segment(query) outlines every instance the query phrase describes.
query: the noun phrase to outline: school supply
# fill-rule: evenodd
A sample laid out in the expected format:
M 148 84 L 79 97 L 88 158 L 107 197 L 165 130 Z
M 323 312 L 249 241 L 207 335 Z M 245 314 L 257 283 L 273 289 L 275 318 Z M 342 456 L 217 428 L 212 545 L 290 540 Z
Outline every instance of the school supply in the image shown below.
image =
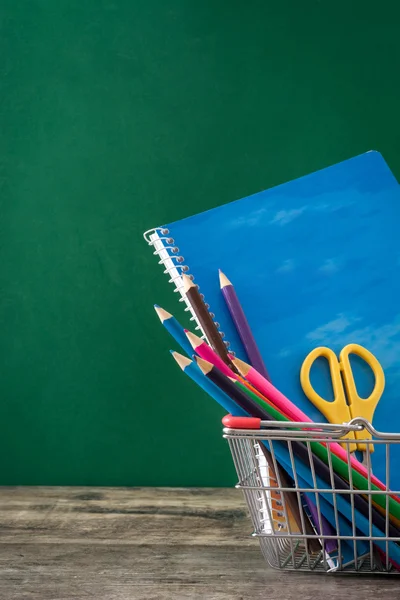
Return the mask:
M 224 298 L 233 321 L 235 325 L 247 355 L 250 362 L 259 373 L 269 380 L 270 378 L 257 345 L 244 312 L 232 283 L 220 269 L 219 271 L 220 287 Z
M 215 366 L 223 373 L 227 376 L 239 380 L 267 404 L 271 404 L 271 402 L 266 398 L 246 380 L 232 371 L 206 342 L 191 332 L 185 330 L 185 333 L 194 351 L 202 358 L 213 364 Z
M 219 271 L 220 286 L 232 318 L 238 331 L 240 338 L 253 365 L 259 369 L 262 379 L 271 380 L 264 364 L 246 317 L 232 284 L 221 270 Z M 319 513 L 315 505 L 305 493 L 302 497 L 309 510 L 311 518 L 311 522 L 314 526 L 316 531 L 321 532 L 325 535 L 334 534 L 335 531 L 323 515 Z M 241 378 L 240 380 L 249 390 L 253 392 L 266 403 L 275 407 L 269 399 L 259 393 L 257 389 L 250 385 L 246 379 Z M 335 540 L 329 539 L 324 542 L 324 549 L 328 554 L 338 549 Z M 252 397 L 260 404 L 259 400 L 252 393 Z M 266 452 L 265 446 L 261 444 L 261 448 Z M 288 415 L 281 410 L 283 417 Z M 235 367 L 237 368 L 233 357 L 231 357 Z M 215 366 L 219 367 L 215 362 L 211 361 Z M 201 357 L 207 359 L 206 355 Z
M 381 550 L 385 552 L 387 542 L 378 540 L 385 537 L 386 529 L 391 537 L 400 537 L 400 531 L 388 522 L 365 500 L 361 496 L 353 495 L 354 509 L 348 497 L 336 493 L 334 501 L 332 494 L 321 491 L 318 493 L 333 506 L 337 505 L 337 510 L 349 520 L 355 520 L 355 527 L 366 536 L 370 535 L 370 530 L 378 538 L 374 542 Z M 314 455 L 310 457 L 305 446 L 298 442 L 292 441 L 292 447 L 294 455 L 293 459 L 296 466 L 296 470 L 308 485 L 312 486 L 315 480 L 318 489 L 325 490 L 327 486 L 334 485 L 335 490 L 350 490 L 349 486 L 337 475 L 328 469 L 324 463 Z M 244 390 L 237 390 L 234 383 L 220 372 L 217 368 L 200 358 L 195 359 L 201 371 L 216 384 L 247 412 L 265 420 L 272 420 L 268 413 L 249 398 Z M 290 474 L 291 471 L 291 459 L 289 451 L 284 442 L 276 442 L 273 448 L 279 461 Z M 400 558 L 400 547 L 393 542 L 389 542 L 390 557 L 398 562 Z M 315 498 L 311 495 L 312 500 L 318 504 L 319 499 Z M 332 515 L 328 513 L 328 520 Z
M 239 373 L 249 381 L 276 405 L 279 410 L 285 412 L 291 420 L 301 422 L 311 422 L 311 419 L 283 394 L 268 380 L 252 366 L 237 358 L 232 358 L 233 363 Z
M 256 467 L 256 463 L 252 458 L 251 448 L 254 443 L 265 443 L 270 447 L 272 455 L 288 470 L 292 469 L 292 475 L 297 490 L 307 492 L 320 513 L 324 514 L 336 531 L 338 546 L 338 553 L 333 570 L 349 570 L 356 573 L 362 570 L 368 572 L 377 569 L 376 548 L 383 552 L 384 560 L 384 572 L 391 572 L 391 564 L 398 565 L 393 556 L 399 552 L 395 545 L 391 546 L 387 529 L 385 537 L 376 531 L 369 520 L 370 529 L 369 536 L 357 529 L 358 521 L 354 503 L 355 493 L 350 495 L 351 520 L 338 513 L 342 507 L 342 495 L 346 492 L 336 489 L 332 480 L 332 502 L 327 502 L 320 492 L 321 481 L 314 471 L 303 470 L 302 465 L 298 463 L 291 449 L 292 443 L 302 441 L 307 444 L 312 440 L 317 427 L 320 431 L 320 425 L 308 426 L 312 431 L 302 430 L 298 436 L 298 431 L 291 433 L 285 425 L 281 431 L 275 422 L 264 421 L 253 417 L 234 417 L 227 415 L 221 420 L 228 429 L 224 429 L 224 436 L 229 442 L 241 486 L 248 500 L 248 505 L 257 526 L 258 514 L 253 508 L 253 503 L 258 493 L 257 489 L 253 490 L 246 482 L 247 475 Z M 287 537 L 282 540 L 273 537 L 267 540 L 259 536 L 260 543 L 270 565 L 282 569 L 301 569 L 306 561 L 308 570 L 330 571 L 331 567 L 324 557 L 315 561 L 307 553 L 298 555 L 283 546 L 282 542 L 287 542 Z M 318 437 L 322 437 L 328 446 L 332 442 L 332 435 L 349 427 L 323 425 L 324 430 L 318 432 Z M 285 455 L 283 450 L 276 447 L 282 443 L 282 433 L 287 441 L 289 452 Z M 354 491 L 353 483 L 350 479 L 350 491 Z M 400 538 L 395 538 L 394 542 L 399 543 Z
M 194 372 L 199 384 L 203 372 L 214 393 L 217 388 L 227 410 L 242 410 L 242 415 L 233 418 L 260 422 L 271 429 L 257 440 L 263 450 L 256 460 L 251 440 L 257 438 L 240 430 L 227 433 L 232 449 L 239 435 L 235 461 L 238 473 L 251 467 L 253 456 L 259 465 L 253 487 L 263 486 L 268 498 L 279 506 L 278 496 L 265 478 L 266 450 L 277 467 L 286 471 L 294 486 L 293 497 L 302 493 L 324 551 L 332 541 L 331 554 L 321 554 L 314 564 L 340 569 L 348 558 L 356 571 L 364 564 L 360 557 L 368 544 L 370 568 L 390 570 L 390 563 L 400 565 L 400 498 L 395 495 L 400 470 L 391 468 L 400 456 L 400 444 L 391 443 L 366 423 L 373 421 L 376 429 L 388 429 L 377 424 L 382 405 L 395 422 L 394 385 L 400 354 L 387 344 L 399 334 L 395 302 L 397 279 L 393 276 L 396 251 L 400 256 L 400 243 L 396 234 L 400 188 L 379 153 L 368 153 L 299 180 L 148 232 L 146 236 L 196 323 L 213 347 L 214 351 L 194 336 L 191 340 L 194 349 L 218 367 L 199 358 L 183 367 Z M 280 525 L 283 543 L 278 552 L 285 554 L 289 542 L 292 564 L 306 560 L 311 569 L 311 555 L 303 554 L 290 535 L 291 523 L 287 513 Z M 232 276 L 236 287 L 220 272 L 221 296 L 215 293 L 215 272 L 218 267 Z M 276 471 L 276 493 L 290 493 Z M 320 366 L 321 358 L 327 359 L 330 373 L 328 383 Z M 364 465 L 349 453 L 356 449 L 364 453 Z M 272 371 L 275 387 L 271 384 L 263 359 Z M 249 372 L 259 378 L 258 389 L 250 379 Z M 387 377 L 385 396 L 378 406 L 385 384 L 383 368 Z M 273 504 L 261 502 L 262 515 Z M 254 367 L 243 366 L 242 360 L 248 358 Z M 249 501 L 254 489 L 248 486 L 246 496 Z M 333 398 L 326 386 L 332 380 Z M 349 354 L 355 354 L 359 362 L 350 361 Z M 353 419 L 354 425 L 336 425 Z M 307 537 L 298 533 L 307 548 Z M 334 439 L 329 437 L 329 427 L 333 427 Z M 286 514 L 288 495 L 283 502 Z M 250 457 L 243 458 L 247 447 Z M 277 523 L 283 515 L 277 511 Z M 390 441 L 397 435 L 387 434 Z M 328 419 L 333 425 L 323 425 Z
M 355 487 L 361 490 L 367 491 L 371 489 L 378 492 L 380 488 L 372 483 L 371 473 L 367 473 L 367 477 L 362 476 L 356 469 L 349 468 L 349 463 L 345 460 L 343 460 L 334 453 L 337 444 L 331 442 L 330 447 L 331 455 L 330 457 L 326 446 L 318 442 L 310 442 L 310 450 L 329 467 L 331 463 L 335 471 L 338 474 L 347 482 L 351 479 L 354 483 Z M 373 501 L 376 508 L 383 514 L 388 510 L 391 515 L 391 520 L 395 526 L 399 526 L 400 514 L 400 504 L 391 497 L 387 499 L 385 494 L 374 494 Z M 275 421 L 286 422 L 290 420 L 273 406 L 269 406 L 250 390 L 245 388 L 241 382 L 237 381 L 232 381 L 235 385 L 247 394 L 262 410 L 266 410 Z M 255 414 L 253 409 L 249 414 Z
M 322 534 L 324 536 L 335 534 L 335 530 L 329 523 L 323 515 L 318 513 L 318 509 L 315 505 L 305 493 L 304 496 L 305 500 L 308 510 L 310 511 L 312 523 L 313 523 L 318 533 Z M 329 555 L 337 550 L 337 541 L 334 539 L 327 539 L 324 545 L 324 548 Z
M 192 354 L 194 352 L 206 360 L 207 360 L 219 368 L 225 375 L 229 376 L 236 377 L 236 373 L 234 373 L 213 349 L 207 344 L 208 343 L 191 332 L 185 329 L 184 331 L 187 338 L 191 346 L 192 350 Z
M 183 273 L 182 278 L 184 286 L 184 291 L 188 300 L 194 311 L 202 328 L 204 331 L 209 343 L 220 357 L 228 366 L 232 367 L 232 364 L 228 354 L 226 346 L 218 329 L 208 309 L 209 308 L 205 303 L 202 296 L 199 291 L 198 287 L 188 275 L 184 274 Z
M 210 363 L 196 356 L 196 361 L 201 372 L 227 394 L 248 414 L 267 421 L 278 420 L 283 421 L 284 419 L 277 410 L 273 412 L 274 417 L 271 416 L 272 407 L 268 407 L 268 412 L 257 400 L 240 382 L 232 380 L 224 375 Z M 326 464 L 317 454 L 318 444 L 312 445 L 312 457 L 308 453 L 306 447 L 296 441 L 291 444 L 295 454 L 302 462 L 301 468 L 305 481 L 309 476 L 307 469 L 311 469 L 311 459 L 313 465 L 312 469 L 325 484 L 325 488 L 334 482 L 335 489 L 346 490 L 350 489 L 347 483 L 334 470 L 331 474 Z M 370 515 L 375 526 L 381 530 L 382 536 L 385 529 L 385 520 L 379 512 L 373 507 L 369 507 L 367 502 L 362 496 L 354 495 L 354 502 L 358 511 L 367 519 Z M 388 525 L 390 536 L 395 537 L 400 536 L 400 532 L 390 521 Z M 344 504 L 344 514 L 347 518 L 352 519 L 349 509 L 346 505 L 347 497 Z M 384 499 L 384 495 L 375 494 L 374 499 L 378 503 Z M 397 503 L 393 502 L 393 511 L 399 511 L 400 507 Z M 362 529 L 365 524 L 362 520 L 363 526 L 358 528 L 368 536 L 367 530 Z M 327 494 L 327 500 L 332 502 L 332 498 Z M 335 457 L 338 465 L 341 461 Z M 362 478 L 354 471 L 353 478 L 357 475 Z M 284 447 L 283 454 L 288 451 Z M 321 445 L 322 451 L 326 449 Z
M 171 350 L 170 352 L 173 357 L 183 372 L 187 375 L 223 407 L 228 413 L 240 416 L 248 414 L 238 405 L 234 401 L 209 379 L 205 378 L 193 361 L 175 351 Z
M 259 351 L 245 314 L 238 298 L 232 283 L 220 269 L 219 271 L 220 287 L 230 313 L 239 335 L 250 361 L 255 369 L 258 369 L 263 379 L 270 381 L 270 378 Z M 319 514 L 315 505 L 305 493 L 303 497 L 310 513 L 312 522 L 316 530 L 321 532 L 325 535 L 334 533 L 334 531 L 323 515 Z M 324 544 L 324 548 L 327 553 L 333 552 L 338 548 L 335 540 L 328 539 Z M 250 387 L 246 379 L 241 379 L 241 382 L 268 404 L 271 404 L 270 400 L 259 394 L 258 390 L 252 386 Z M 238 368 L 232 356 L 233 365 Z M 261 445 L 262 449 L 266 452 L 265 446 Z M 219 367 L 215 362 L 211 361 L 215 366 Z M 282 416 L 288 416 L 284 411 Z M 207 359 L 206 355 L 201 357 Z
M 336 535 L 339 539 L 324 539 L 325 550 L 329 553 L 330 558 L 336 558 L 338 563 L 343 567 L 358 563 L 369 551 L 369 543 L 361 539 L 355 527 L 354 520 L 351 522 L 342 516 L 338 517 L 336 499 L 333 495 L 333 505 L 325 500 L 322 495 L 307 491 L 307 504 L 313 507 L 312 514 L 314 526 L 321 531 L 323 536 Z M 228 428 L 240 431 L 244 429 L 260 429 L 261 420 L 257 423 L 255 417 L 233 417 L 227 414 L 222 420 L 223 424 Z M 292 469 L 295 481 L 297 487 L 307 488 L 311 485 L 305 481 L 296 470 L 296 465 L 289 455 L 288 470 Z M 248 455 L 246 460 L 235 463 L 239 469 L 239 473 L 246 472 L 242 465 L 247 465 Z M 276 463 L 276 447 L 275 442 L 271 446 L 273 458 Z M 231 434 L 234 447 L 235 445 L 235 434 Z M 338 554 L 332 556 L 337 544 Z M 261 446 L 265 448 L 266 444 L 260 440 Z M 253 503 L 248 503 L 251 509 Z M 236 446 L 235 454 L 239 450 Z
M 318 408 L 331 423 L 345 423 L 356 417 L 362 417 L 372 424 L 375 409 L 383 393 L 385 382 L 384 372 L 379 362 L 372 353 L 365 348 L 357 344 L 349 344 L 342 349 L 339 356 L 339 361 L 331 349 L 323 347 L 316 348 L 306 357 L 301 368 L 300 379 L 303 390 L 312 403 Z M 370 367 L 375 377 L 374 389 L 367 398 L 362 398 L 358 395 L 349 358 L 350 354 L 356 355 L 363 359 Z M 318 394 L 313 387 L 310 380 L 310 371 L 315 361 L 323 356 L 328 362 L 334 397 L 333 401 L 327 401 Z M 364 464 L 369 465 L 370 457 L 366 454 L 374 451 L 373 445 L 360 442 L 360 440 L 371 439 L 371 435 L 368 431 L 364 430 L 354 433 L 353 439 L 357 439 L 357 443 L 349 445 L 350 451 L 354 451 L 357 447 L 364 455 Z
M 174 316 L 162 308 L 157 305 L 154 305 L 155 310 L 162 324 L 188 356 L 191 356 L 192 352 L 191 346 L 186 336 L 183 328 Z
M 389 422 L 393 431 L 400 430 L 400 413 L 394 409 L 398 404 L 398 374 L 400 370 L 400 316 L 397 300 L 400 296 L 400 278 L 395 275 L 399 270 L 400 240 L 398 230 L 400 219 L 400 187 L 381 155 L 376 152 L 369 152 L 293 181 L 151 231 L 146 236 L 176 286 L 177 291 L 193 314 L 192 308 L 185 298 L 181 274 L 192 274 L 219 325 L 218 329 L 239 359 L 246 360 L 246 353 L 219 288 L 217 272 L 219 268 L 231 278 L 261 354 L 276 387 L 315 422 L 326 422 L 326 418 L 305 396 L 299 382 L 300 367 L 305 357 L 317 346 L 329 346 L 335 353 L 350 343 L 358 343 L 368 348 L 381 363 L 386 379 L 384 399 L 375 410 L 374 425 L 378 431 L 386 431 Z M 368 397 L 372 386 L 371 375 L 367 366 L 357 364 L 356 378 L 359 396 Z M 386 459 L 383 444 L 376 446 L 371 458 L 374 475 L 385 481 Z M 330 398 L 324 373 L 314 368 L 311 385 L 326 399 Z M 400 469 L 392 468 L 390 486 L 394 493 L 400 490 Z M 400 444 L 392 447 L 390 458 L 392 466 L 400 461 Z
M 204 377 L 193 361 L 175 351 L 171 351 L 172 356 L 183 372 L 205 391 L 215 400 L 230 414 L 240 416 L 244 416 L 248 414 L 217 386 L 209 379 Z M 296 525 L 301 532 L 305 527 L 306 533 L 311 533 L 311 526 L 308 522 L 308 518 L 304 515 L 301 522 L 299 508 L 295 506 L 290 498 L 288 502 L 291 517 L 295 520 Z M 286 481 L 283 470 L 277 465 L 272 467 L 272 474 L 275 478 L 277 471 L 281 477 L 281 481 Z M 315 540 L 311 540 L 310 547 L 315 552 L 318 546 Z M 274 508 L 278 510 L 275 503 Z
M 276 518 L 275 514 L 271 520 L 280 522 L 287 528 L 291 535 L 298 533 L 304 532 L 308 535 L 313 535 L 313 528 L 307 516 L 299 505 L 296 492 L 288 491 L 284 493 L 271 490 L 271 508 L 277 512 L 283 512 L 284 519 Z M 260 444 L 260 448 L 267 461 L 271 475 L 269 479 L 271 486 L 276 488 L 283 487 L 288 489 L 292 487 L 292 482 L 287 474 L 277 462 L 275 465 L 270 452 L 264 444 Z M 314 537 L 306 541 L 311 552 L 318 552 L 322 549 L 320 543 Z M 334 540 L 329 540 L 333 543 L 328 545 L 332 551 L 336 546 Z M 328 546 L 326 550 L 328 553 Z
M 291 420 L 299 422 L 310 423 L 314 422 L 308 416 L 301 411 L 287 398 L 270 382 L 266 380 L 249 365 L 238 359 L 232 359 L 239 372 L 255 386 L 278 407 L 281 412 L 285 411 L 285 413 Z M 353 468 L 366 479 L 370 478 L 373 485 L 385 492 L 387 486 L 375 476 L 361 463 L 354 457 L 350 455 L 350 463 Z M 332 443 L 330 447 L 333 453 L 347 463 L 348 457 L 346 450 L 336 443 Z M 393 494 L 390 496 L 400 504 L 400 499 L 397 495 Z M 350 439 L 354 439 L 354 433 L 351 432 L 346 435 Z
M 208 361 L 218 368 L 224 374 L 233 379 L 240 380 L 242 384 L 246 386 L 252 394 L 252 396 L 258 396 L 258 400 L 262 400 L 261 406 L 265 403 L 271 405 L 270 401 L 259 393 L 259 391 L 252 386 L 245 380 L 239 377 L 231 371 L 206 342 L 191 332 L 185 330 L 186 335 L 196 353 L 202 358 Z M 312 514 L 315 508 L 309 501 L 309 507 Z M 331 543 L 332 544 L 327 544 L 327 551 L 335 545 Z M 328 530 L 328 524 L 324 523 L 325 530 Z M 322 517 L 323 521 L 324 517 Z

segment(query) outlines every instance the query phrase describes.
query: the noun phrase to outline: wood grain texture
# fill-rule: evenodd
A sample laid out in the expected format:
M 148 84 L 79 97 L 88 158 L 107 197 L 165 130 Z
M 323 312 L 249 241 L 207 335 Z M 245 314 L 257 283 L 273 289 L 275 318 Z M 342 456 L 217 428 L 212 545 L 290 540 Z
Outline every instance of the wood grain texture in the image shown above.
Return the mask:
M 108 488 L 0 488 L 0 600 L 71 600 L 95 598 L 99 600 L 150 600 L 183 599 L 242 600 L 248 599 L 281 600 L 320 598 L 323 585 L 325 600 L 332 600 L 350 593 L 353 598 L 365 599 L 378 592 L 380 600 L 396 598 L 399 580 L 395 578 L 359 577 L 277 572 L 268 568 L 261 555 L 257 541 L 250 537 L 251 525 L 240 491 L 227 489 Z

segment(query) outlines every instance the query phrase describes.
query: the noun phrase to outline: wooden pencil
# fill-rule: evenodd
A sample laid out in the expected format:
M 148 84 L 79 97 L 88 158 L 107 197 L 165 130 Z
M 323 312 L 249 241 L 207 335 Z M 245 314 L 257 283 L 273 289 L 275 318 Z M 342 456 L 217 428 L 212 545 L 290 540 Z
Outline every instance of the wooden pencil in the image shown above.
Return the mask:
M 185 333 L 194 351 L 202 358 L 210 362 L 226 375 L 241 380 L 244 385 L 249 387 L 254 393 L 259 395 L 264 401 L 268 403 L 266 399 L 245 380 L 233 373 L 229 368 L 207 343 L 202 339 L 186 329 Z M 302 522 L 298 505 L 295 493 L 286 494 L 282 493 L 287 502 L 287 509 L 289 522 L 292 533 L 297 529 L 298 532 L 302 532 Z M 278 481 L 271 455 L 265 446 L 261 445 L 261 448 L 267 460 L 271 481 Z M 279 508 L 277 502 L 281 501 L 281 492 L 271 492 L 272 506 L 276 516 L 281 512 L 283 508 Z M 277 464 L 280 479 L 284 487 L 291 487 L 283 483 L 288 480 L 288 476 L 281 467 Z M 305 515 L 304 521 L 306 524 L 306 534 L 314 534 L 313 530 Z M 311 542 L 310 546 L 313 551 L 318 551 L 319 546 L 318 542 L 315 544 Z M 275 516 L 275 519 L 286 525 L 285 520 L 281 517 Z M 207 381 L 209 379 L 202 377 Z
M 247 319 L 233 285 L 231 282 L 221 270 L 219 270 L 220 287 L 225 301 L 231 316 L 250 362 L 252 366 L 267 379 L 270 379 L 269 375 L 264 363 Z
M 233 383 L 263 409 L 266 409 L 270 416 L 270 419 L 283 422 L 288 420 L 276 407 L 272 406 L 268 407 L 259 397 L 246 387 L 238 380 L 232 380 Z M 331 459 L 333 468 L 337 474 L 341 476 L 346 482 L 349 481 L 349 464 L 334 454 L 331 447 Z M 310 442 L 310 447 L 314 455 L 322 460 L 325 465 L 329 464 L 328 450 L 325 445 L 319 442 Z M 369 490 L 369 481 L 352 468 L 352 474 L 353 484 L 360 490 Z M 398 527 L 399 526 L 400 508 L 390 496 L 389 501 L 389 509 L 391 522 Z M 372 502 L 374 506 L 381 514 L 385 514 L 386 506 L 386 499 L 384 495 L 374 495 Z M 371 484 L 371 488 L 378 491 L 377 486 Z M 335 445 L 332 442 L 331 446 Z
M 207 344 L 205 340 L 185 329 L 184 332 L 193 350 L 197 354 L 202 358 L 210 362 L 222 371 L 225 375 L 237 377 L 235 373 L 231 370 L 218 354 Z
M 274 420 L 266 409 L 258 405 L 256 401 L 249 397 L 247 390 L 240 388 L 241 383 L 233 381 L 224 375 L 210 363 L 196 356 L 196 361 L 202 373 L 217 385 L 251 416 L 270 421 Z M 329 489 L 332 485 L 331 474 L 327 465 L 312 451 L 312 461 L 316 474 Z M 310 459 L 307 448 L 302 442 L 292 441 L 291 445 L 294 453 L 300 460 L 305 467 L 311 471 Z M 369 503 L 361 496 L 353 493 L 354 506 L 362 517 L 369 521 Z M 386 519 L 372 506 L 371 512 L 372 524 L 382 532 L 386 531 Z M 349 484 L 333 471 L 332 474 L 334 489 L 347 491 L 351 489 Z M 345 493 L 343 499 L 339 493 L 337 499 L 345 511 L 346 518 L 351 518 L 351 511 L 348 507 L 350 500 L 349 494 Z M 389 537 L 400 537 L 400 530 L 389 522 Z M 276 442 L 276 450 L 286 452 L 281 442 Z M 327 495 L 328 500 L 331 504 L 332 498 Z
M 208 344 L 202 339 L 191 332 L 185 329 L 185 333 L 193 349 L 200 357 L 216 366 L 221 372 L 227 376 L 239 381 L 255 394 L 266 404 L 276 408 L 273 402 L 272 402 L 264 395 L 244 378 L 232 372 L 229 368 Z M 286 413 L 280 410 L 283 415 L 287 417 Z
M 182 279 L 184 286 L 184 291 L 189 302 L 211 346 L 224 362 L 226 364 L 233 370 L 235 369 L 230 358 L 229 359 L 228 351 L 219 331 L 214 322 L 205 304 L 195 283 L 186 274 L 182 274 Z
M 233 415 L 242 415 L 246 413 L 214 384 L 200 373 L 198 369 L 192 361 L 181 355 L 176 352 L 172 352 L 172 355 L 182 370 L 207 392 L 213 398 Z M 222 370 L 226 370 L 225 374 L 234 375 L 225 364 L 203 340 L 189 331 L 185 330 L 186 335 L 191 345 L 196 352 L 200 351 L 203 359 L 212 361 L 216 366 Z M 302 532 L 302 522 L 298 505 L 295 493 L 282 494 L 287 502 L 287 509 L 290 527 L 293 534 L 297 526 L 298 532 Z M 268 450 L 262 444 L 261 447 L 266 458 L 272 481 L 279 481 L 274 467 L 273 460 Z M 276 516 L 283 508 L 278 506 L 277 502 L 281 501 L 281 492 L 271 492 L 271 496 L 274 501 L 273 506 L 276 520 L 284 523 L 281 517 Z M 279 476 L 283 487 L 291 487 L 285 484 L 289 477 L 281 467 L 277 464 L 279 471 Z M 304 514 L 304 520 L 307 534 L 312 534 L 314 533 Z M 314 551 L 318 551 L 320 545 L 311 543 L 310 548 Z
M 312 423 L 312 420 L 306 415 L 267 380 L 251 366 L 239 359 L 232 359 L 235 365 L 240 374 L 244 377 L 276 406 L 280 412 L 286 414 L 292 421 Z M 367 483 L 370 477 L 371 483 L 384 492 L 387 487 L 375 476 L 367 471 L 366 467 L 354 457 L 350 455 L 350 464 L 353 469 L 364 478 Z M 341 447 L 338 443 L 330 443 L 330 449 L 332 453 L 346 463 L 348 463 L 348 458 L 346 450 Z M 391 496 L 399 504 L 400 498 L 392 493 Z M 400 519 L 400 512 L 398 515 Z
M 209 379 L 205 378 L 197 366 L 196 363 L 179 353 L 174 351 L 170 351 L 173 357 L 183 372 L 190 378 L 211 397 L 229 413 L 238 416 L 245 416 L 248 414 L 232 400 L 230 396 L 227 395 Z
M 284 411 L 291 419 L 292 421 L 305 422 L 312 422 L 310 418 L 304 413 L 278 390 L 272 383 L 263 376 L 252 366 L 239 359 L 234 358 L 233 362 L 236 368 L 242 376 L 246 379 L 264 395 L 269 398 L 280 411 Z
M 191 346 L 186 336 L 183 328 L 174 316 L 170 313 L 164 309 L 157 305 L 154 305 L 155 310 L 162 324 L 167 331 L 172 335 L 175 340 L 187 354 L 190 357 L 192 354 Z

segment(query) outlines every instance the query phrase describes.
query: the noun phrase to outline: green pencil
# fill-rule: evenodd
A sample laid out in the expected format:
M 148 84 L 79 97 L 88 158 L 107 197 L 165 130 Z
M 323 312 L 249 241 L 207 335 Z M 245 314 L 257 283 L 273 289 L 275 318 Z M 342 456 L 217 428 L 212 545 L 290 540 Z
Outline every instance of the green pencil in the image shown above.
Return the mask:
M 269 413 L 276 421 L 286 422 L 291 421 L 270 405 L 267 406 L 265 402 L 245 386 L 239 381 L 231 379 L 234 384 L 238 387 L 263 409 L 267 409 Z M 361 490 L 369 491 L 370 489 L 378 491 L 382 491 L 378 487 L 368 480 L 354 469 L 351 469 L 352 473 L 352 478 L 354 486 Z M 337 473 L 347 481 L 349 481 L 349 465 L 344 461 L 332 453 L 330 453 L 333 468 Z M 326 463 L 325 464 L 329 465 L 328 449 L 320 442 L 310 442 L 310 447 L 313 453 Z M 396 520 L 400 518 L 400 504 L 398 503 L 389 496 L 389 512 Z M 386 493 L 374 494 L 372 500 L 382 508 L 386 513 Z

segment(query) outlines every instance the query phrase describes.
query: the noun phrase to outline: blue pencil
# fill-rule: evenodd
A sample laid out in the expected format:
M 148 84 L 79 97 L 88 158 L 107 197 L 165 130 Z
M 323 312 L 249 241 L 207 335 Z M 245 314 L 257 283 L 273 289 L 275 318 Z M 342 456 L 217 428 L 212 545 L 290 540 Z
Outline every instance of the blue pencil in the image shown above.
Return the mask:
M 171 352 L 175 360 L 186 375 L 187 375 L 214 399 L 229 413 L 235 416 L 249 416 L 247 412 L 243 409 L 231 398 L 224 392 L 219 387 L 206 377 L 203 374 L 193 361 L 176 352 L 172 351 Z M 299 526 L 301 532 L 301 520 L 298 526 Z M 269 454 L 268 447 L 267 450 Z
M 153 305 L 161 322 L 165 328 L 172 336 L 175 340 L 186 353 L 190 358 L 193 354 L 193 349 L 187 338 L 183 328 L 175 317 L 171 314 L 162 308 L 157 305 Z
M 187 375 L 214 399 L 229 413 L 235 416 L 247 416 L 247 413 L 240 407 L 226 394 L 217 386 L 203 375 L 194 362 L 182 355 L 176 352 L 171 350 L 171 354 L 182 370 Z

